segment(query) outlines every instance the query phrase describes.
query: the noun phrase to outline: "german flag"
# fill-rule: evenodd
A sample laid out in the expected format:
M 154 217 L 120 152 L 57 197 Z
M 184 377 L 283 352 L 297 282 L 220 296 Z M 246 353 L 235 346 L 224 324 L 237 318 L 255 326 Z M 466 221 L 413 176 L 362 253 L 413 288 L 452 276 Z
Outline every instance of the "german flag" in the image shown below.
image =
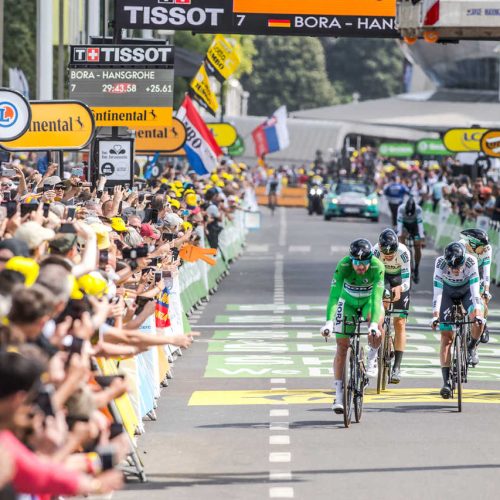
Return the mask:
M 291 20 L 289 19 L 268 19 L 268 27 L 271 28 L 291 28 Z

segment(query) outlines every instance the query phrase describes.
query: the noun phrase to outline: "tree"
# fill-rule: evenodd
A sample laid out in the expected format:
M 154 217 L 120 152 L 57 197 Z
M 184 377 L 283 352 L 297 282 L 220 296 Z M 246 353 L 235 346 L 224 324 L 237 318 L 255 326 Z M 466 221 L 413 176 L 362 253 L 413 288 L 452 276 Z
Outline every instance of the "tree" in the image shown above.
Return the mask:
M 5 0 L 4 17 L 4 58 L 3 81 L 8 85 L 8 69 L 16 67 L 24 71 L 29 83 L 30 91 L 30 97 L 33 99 L 36 95 L 36 2 L 32 0 Z
M 404 56 L 395 40 L 375 39 L 359 39 L 351 38 L 335 39 L 330 38 L 321 40 L 325 49 L 327 70 L 329 78 L 344 103 L 352 100 L 352 94 L 358 92 L 361 100 L 373 99 L 387 97 L 402 92 L 403 88 L 403 74 Z
M 243 87 L 250 92 L 249 109 L 251 114 L 268 116 L 281 105 L 285 104 L 289 110 L 298 110 L 334 104 L 336 100 L 334 90 L 328 79 L 326 71 L 324 50 L 318 39 L 302 37 L 287 37 L 276 36 L 272 37 L 256 37 L 255 44 L 257 55 L 254 59 L 252 73 L 242 77 Z

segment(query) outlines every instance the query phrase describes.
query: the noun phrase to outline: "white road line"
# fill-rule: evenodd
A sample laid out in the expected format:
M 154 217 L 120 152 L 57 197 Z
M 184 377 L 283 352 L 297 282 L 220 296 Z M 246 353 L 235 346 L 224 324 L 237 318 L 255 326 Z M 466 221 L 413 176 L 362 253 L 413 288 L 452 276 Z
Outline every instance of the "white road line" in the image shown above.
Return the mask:
M 274 463 L 287 463 L 291 461 L 291 452 L 270 452 L 269 455 L 269 462 Z
M 285 387 L 271 387 L 270 390 L 273 391 L 284 391 L 288 389 Z
M 286 379 L 284 378 L 271 378 L 270 381 L 271 384 L 282 384 L 286 383 Z
M 290 436 L 286 435 L 272 435 L 270 436 L 269 437 L 269 444 L 272 445 L 290 445 Z
M 289 422 L 272 422 L 270 425 L 269 429 L 271 432 L 284 431 L 289 431 Z
M 254 253 L 258 252 L 263 253 L 268 253 L 269 251 L 269 245 L 267 244 L 249 244 L 245 250 L 249 253 Z
M 270 481 L 291 481 L 292 479 L 292 473 L 289 471 L 270 471 L 269 478 Z
M 289 410 L 285 409 L 271 409 L 270 412 L 270 417 L 288 417 L 289 415 Z
M 311 250 L 311 246 L 309 245 L 290 245 L 288 249 L 289 253 L 309 253 Z
M 294 489 L 291 487 L 273 487 L 269 489 L 269 494 L 270 498 L 294 498 Z

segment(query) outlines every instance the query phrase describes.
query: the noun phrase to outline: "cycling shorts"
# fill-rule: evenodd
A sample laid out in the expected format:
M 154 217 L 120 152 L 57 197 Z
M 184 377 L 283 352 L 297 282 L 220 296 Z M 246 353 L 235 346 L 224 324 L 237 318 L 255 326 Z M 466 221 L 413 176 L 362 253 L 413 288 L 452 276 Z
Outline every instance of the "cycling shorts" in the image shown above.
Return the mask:
M 356 330 L 355 325 L 344 325 L 344 321 L 352 322 L 357 316 L 357 309 L 362 308 L 362 316 L 363 320 L 368 320 L 368 315 L 371 309 L 371 298 L 361 301 L 357 305 L 353 305 L 341 297 L 338 302 L 334 318 L 334 330 L 336 334 L 336 338 L 349 338 Z
M 443 286 L 441 305 L 439 313 L 440 330 L 445 331 L 453 330 L 453 325 L 446 325 L 442 323 L 452 321 L 453 300 L 460 300 L 461 303 L 465 311 L 469 314 L 474 311 L 474 306 L 470 291 L 469 283 L 458 287 L 453 287 L 444 283 Z
M 416 241 L 420 239 L 419 234 L 418 222 L 409 223 L 405 223 L 404 221 L 403 226 L 403 228 L 406 233 L 412 236 Z
M 410 304 L 410 294 L 409 290 L 402 292 L 399 300 L 393 304 L 393 311 L 398 314 L 398 317 L 407 318 L 409 310 Z M 386 273 L 384 279 L 384 286 L 386 290 L 391 290 L 397 286 L 400 286 L 402 283 L 402 279 L 400 274 L 396 275 L 391 275 Z
M 270 195 L 271 193 L 276 194 L 279 186 L 278 182 L 271 182 L 269 185 L 269 191 Z

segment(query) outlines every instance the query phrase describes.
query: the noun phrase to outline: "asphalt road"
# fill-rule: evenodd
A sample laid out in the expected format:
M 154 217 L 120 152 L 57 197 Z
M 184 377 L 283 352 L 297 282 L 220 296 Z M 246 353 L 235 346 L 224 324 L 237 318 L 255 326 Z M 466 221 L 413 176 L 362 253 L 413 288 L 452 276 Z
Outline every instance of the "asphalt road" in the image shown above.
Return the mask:
M 272 218 L 264 208 L 263 228 L 249 236 L 246 252 L 231 268 L 231 273 L 202 312 L 192 319 L 193 329 L 203 332 L 201 339 L 175 363 L 174 378 L 161 395 L 157 422 L 146 423 L 146 432 L 138 442 L 149 480 L 146 484 L 133 483 L 115 497 L 122 499 L 172 499 L 219 498 L 236 499 L 303 498 L 441 499 L 452 494 L 453 498 L 498 498 L 500 486 L 500 434 L 498 430 L 500 408 L 500 335 L 493 335 L 489 345 L 482 345 L 480 364 L 473 371 L 466 389 L 470 389 L 463 413 L 457 413 L 456 402 L 439 398 L 440 378 L 438 337 L 428 329 L 432 296 L 432 272 L 436 251 L 426 248 L 421 269 L 421 281 L 412 294 L 412 310 L 408 327 L 408 349 L 403 361 L 402 382 L 377 399 L 370 384 L 362 421 L 345 430 L 341 418 L 330 410 L 332 399 L 332 364 L 334 341 L 326 344 L 319 335 L 333 271 L 338 260 L 346 254 L 349 242 L 356 237 L 368 237 L 373 243 L 388 220 L 377 224 L 360 220 L 324 221 L 299 209 L 280 210 Z M 493 330 L 500 331 L 500 294 L 495 287 L 490 319 Z

